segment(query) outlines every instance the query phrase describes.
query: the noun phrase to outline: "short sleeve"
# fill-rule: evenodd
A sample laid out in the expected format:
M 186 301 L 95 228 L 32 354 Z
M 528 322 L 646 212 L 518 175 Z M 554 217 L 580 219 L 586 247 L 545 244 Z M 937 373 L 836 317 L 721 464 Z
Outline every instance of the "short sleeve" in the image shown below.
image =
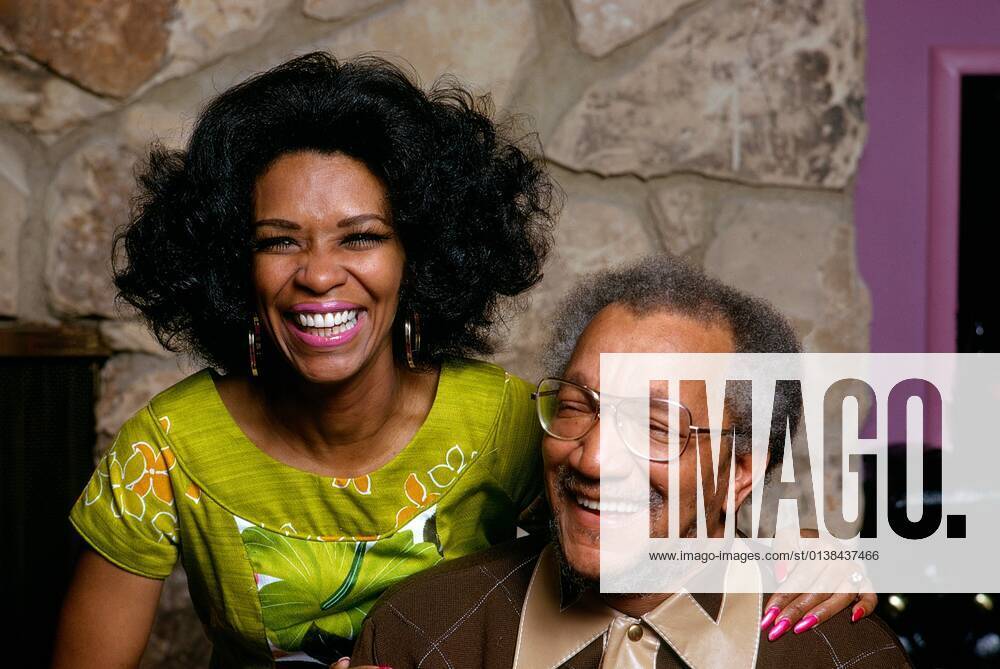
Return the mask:
M 497 473 L 500 482 L 516 506 L 518 513 L 523 511 L 540 495 L 542 476 L 541 442 L 542 432 L 536 416 L 534 402 L 531 397 L 534 388 L 524 380 L 508 374 L 503 405 L 496 435 L 496 445 L 500 456 Z
M 122 569 L 148 578 L 165 579 L 171 572 L 178 557 L 179 529 L 170 476 L 175 464 L 174 457 L 164 436 L 169 427 L 168 419 L 154 419 L 147 405 L 124 424 L 112 445 L 102 457 L 88 484 L 71 510 L 69 518 L 76 531 L 99 553 Z

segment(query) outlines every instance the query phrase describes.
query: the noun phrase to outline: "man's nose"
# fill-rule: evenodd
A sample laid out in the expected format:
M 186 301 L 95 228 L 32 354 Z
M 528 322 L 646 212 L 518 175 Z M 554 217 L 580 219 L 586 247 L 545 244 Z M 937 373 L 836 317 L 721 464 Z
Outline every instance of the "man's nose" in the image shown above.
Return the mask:
M 598 481 L 603 476 L 606 480 L 628 478 L 633 472 L 635 468 L 632 458 L 628 456 L 628 451 L 622 443 L 615 443 L 609 444 L 609 458 L 602 469 L 600 436 L 601 424 L 600 418 L 585 436 L 579 441 L 579 445 L 574 454 L 573 466 L 583 475 Z M 612 426 L 612 433 L 608 435 L 609 439 L 621 441 L 619 437 Z
M 316 295 L 323 295 L 347 281 L 348 272 L 341 258 L 336 253 L 316 251 L 306 255 L 295 277 L 296 283 Z

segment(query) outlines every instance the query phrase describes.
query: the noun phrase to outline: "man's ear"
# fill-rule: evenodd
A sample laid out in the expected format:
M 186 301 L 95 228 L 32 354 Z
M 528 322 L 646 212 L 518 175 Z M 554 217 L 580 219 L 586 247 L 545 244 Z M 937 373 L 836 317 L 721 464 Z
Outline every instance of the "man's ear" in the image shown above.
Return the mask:
M 735 509 L 739 509 L 750 494 L 755 483 L 754 470 L 752 464 L 753 454 L 751 449 L 744 452 L 734 454 L 735 461 L 734 465 L 733 494 Z M 727 493 L 722 503 L 722 511 L 727 514 L 729 497 Z M 766 459 L 759 471 L 766 472 Z

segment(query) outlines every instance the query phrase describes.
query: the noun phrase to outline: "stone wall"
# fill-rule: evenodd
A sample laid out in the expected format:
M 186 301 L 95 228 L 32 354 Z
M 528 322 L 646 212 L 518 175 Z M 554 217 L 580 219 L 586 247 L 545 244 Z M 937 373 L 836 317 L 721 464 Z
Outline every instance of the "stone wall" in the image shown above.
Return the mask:
M 567 200 L 557 234 L 557 249 L 526 313 L 512 324 L 498 361 L 528 378 L 535 377 L 546 317 L 562 293 L 583 273 L 662 248 L 687 256 L 729 282 L 768 298 L 790 316 L 810 351 L 859 351 L 868 349 L 869 297 L 856 271 L 851 187 L 864 140 L 864 26 L 861 0 L 92 0 L 40 0 L 29 3 L 4 3 L 0 9 L 0 313 L 3 325 L 72 323 L 95 328 L 115 354 L 104 367 L 97 413 L 100 451 L 123 420 L 152 394 L 188 373 L 194 364 L 165 353 L 129 315 L 116 309 L 109 279 L 110 238 L 127 216 L 134 164 L 153 139 L 181 146 L 204 100 L 247 76 L 303 52 L 322 48 L 342 57 L 374 49 L 406 58 L 425 83 L 449 71 L 480 91 L 491 91 L 498 106 L 531 116 Z M 204 665 L 206 647 L 178 574 L 169 581 L 145 665 L 158 667 Z

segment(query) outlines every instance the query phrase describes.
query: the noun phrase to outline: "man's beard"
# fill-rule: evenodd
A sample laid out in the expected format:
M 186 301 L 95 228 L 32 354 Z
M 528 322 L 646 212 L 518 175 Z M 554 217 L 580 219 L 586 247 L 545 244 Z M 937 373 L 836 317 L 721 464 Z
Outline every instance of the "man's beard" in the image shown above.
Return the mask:
M 599 579 L 593 579 L 572 568 L 562 548 L 560 537 L 561 533 L 558 521 L 554 516 L 549 522 L 551 541 L 559 567 L 561 583 L 564 589 L 563 596 L 564 601 L 575 598 L 578 594 L 589 589 L 599 593 Z

